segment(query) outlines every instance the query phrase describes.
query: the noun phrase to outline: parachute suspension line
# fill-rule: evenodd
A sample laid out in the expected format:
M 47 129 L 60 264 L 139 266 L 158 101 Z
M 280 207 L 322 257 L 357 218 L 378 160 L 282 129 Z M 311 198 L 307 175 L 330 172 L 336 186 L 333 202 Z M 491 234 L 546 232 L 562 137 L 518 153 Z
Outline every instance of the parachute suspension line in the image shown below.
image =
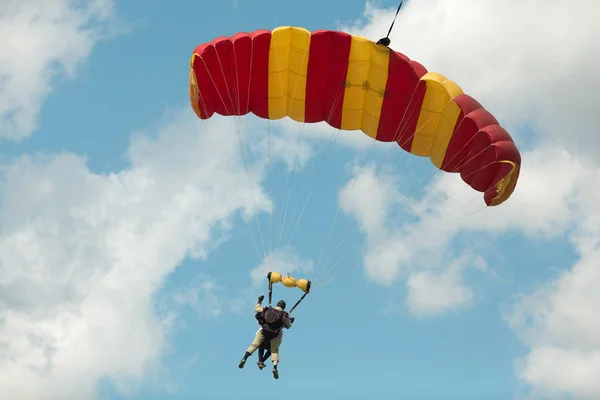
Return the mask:
M 436 207 L 445 202 L 459 193 L 465 189 L 469 187 L 469 185 L 465 183 L 462 188 L 459 189 L 448 195 L 437 203 L 427 208 L 421 212 L 423 214 L 434 209 Z M 454 173 L 458 172 L 458 166 L 465 163 L 470 161 L 491 147 L 491 144 L 490 144 L 467 160 L 463 162 L 457 164 L 455 168 L 450 171 Z M 498 161 L 494 161 L 484 166 L 479 168 L 475 171 L 466 175 L 466 177 L 470 176 L 475 173 L 497 162 Z M 479 194 L 475 194 L 473 199 L 479 198 Z M 451 162 L 455 158 L 458 153 L 458 151 L 450 161 Z M 468 143 L 461 148 L 461 152 L 462 151 Z M 473 140 L 474 136 L 468 141 L 469 142 Z M 436 174 L 434 173 L 429 180 Z M 485 208 L 485 204 L 481 206 Z M 467 201 L 469 202 L 473 200 Z
M 316 278 L 315 277 L 315 281 L 318 281 L 325 272 L 332 258 L 334 258 L 337 253 L 341 248 L 343 244 L 346 240 L 350 232 L 347 228 L 350 222 L 350 218 L 346 218 L 346 229 L 343 229 L 346 233 L 338 246 L 331 256 L 327 257 L 325 262 L 323 262 Z M 332 237 L 331 234 L 335 228 L 337 222 L 337 218 L 341 210 L 339 206 L 336 215 L 330 227 L 329 234 L 326 241 L 320 258 L 317 267 L 321 264 L 321 261 L 328 247 Z M 361 155 L 362 162 L 366 163 L 367 160 L 377 140 L 375 136 L 370 143 L 366 151 L 364 151 L 362 157 Z M 354 190 L 353 189 L 357 180 L 354 179 L 350 190 Z M 372 128 L 374 123 L 373 119 L 370 126 Z M 373 129 L 369 129 L 370 132 Z
M 478 156 L 482 153 L 488 150 L 492 145 L 491 143 L 484 148 L 472 156 L 462 164 L 467 163 L 472 160 Z M 426 184 L 430 182 L 439 172 L 441 170 L 437 170 L 427 178 L 423 181 L 421 186 Z M 465 177 L 469 177 L 478 172 L 482 169 L 496 162 L 497 161 L 493 161 L 493 162 L 472 172 L 467 175 L 465 175 Z M 416 193 L 416 189 L 409 194 L 406 198 L 409 199 Z M 462 149 L 460 150 L 464 149 L 464 145 Z
M 346 240 L 349 236 L 351 231 L 349 229 L 345 229 L 345 234 L 343 238 L 340 242 L 338 246 L 333 252 L 329 258 L 324 262 L 325 267 L 322 269 L 325 271 L 341 249 Z M 338 264 L 350 254 L 351 253 L 347 252 L 340 258 L 342 259 L 332 265 L 334 265 L 334 266 Z M 348 218 L 347 223 L 349 220 Z
M 466 183 L 462 188 L 456 191 L 437 203 L 420 212 L 421 217 L 427 212 L 432 210 L 469 186 Z M 468 160 L 464 161 L 465 155 L 463 158 L 450 172 L 458 172 L 460 167 L 464 162 L 468 162 L 476 157 L 484 151 L 486 151 L 491 145 L 488 146 L 473 156 Z M 453 162 L 456 157 L 469 145 L 476 135 L 473 135 L 466 143 L 462 145 L 461 149 L 455 153 L 449 161 L 449 163 Z M 418 186 L 422 186 L 431 181 L 436 175 L 440 173 L 441 169 L 436 169 L 432 175 L 422 181 Z M 421 129 L 428 124 L 431 118 L 426 121 L 424 125 L 412 134 L 408 140 L 410 140 Z M 441 157 L 445 155 L 444 153 L 440 154 L 433 160 L 434 164 L 439 163 Z M 460 127 L 467 117 L 464 115 L 458 124 L 456 130 Z M 415 188 L 405 199 L 410 199 L 416 191 Z M 449 100 L 444 106 L 441 112 L 451 103 Z M 413 167 L 410 174 L 414 173 L 415 168 Z M 416 210 L 411 206 L 412 210 L 417 214 Z M 429 149 L 431 149 L 432 143 Z M 474 172 L 480 171 L 478 170 Z
M 263 258 L 262 257 L 259 247 L 247 221 L 243 220 L 245 225 L 259 259 Z M 209 129 L 208 125 L 203 119 L 200 119 L 201 123 L 209 138 L 209 139 L 214 146 L 215 144 Z M 199 90 L 198 94 L 201 105 L 205 111 L 208 109 L 205 102 L 201 92 Z
M 377 142 L 376 135 L 374 136 L 370 142 L 368 147 L 367 149 L 360 158 L 362 159 L 361 163 L 365 163 L 366 164 L 373 148 Z M 371 120 L 370 128 L 372 128 L 374 123 L 374 119 Z M 353 184 L 351 190 L 353 189 L 356 182 L 354 179 Z M 368 130 L 371 132 L 371 129 Z
M 321 284 L 321 281 L 317 282 L 314 282 L 314 287 L 319 287 L 324 286 L 333 280 L 332 273 L 336 270 L 339 265 L 341 261 L 340 261 L 333 266 L 329 272 L 329 275 L 323 277 L 324 280 Z M 361 261 L 352 265 L 351 265 L 350 269 L 353 271 L 363 266 L 364 266 L 364 261 Z
M 262 257 L 259 247 L 256 241 L 248 223 L 245 219 L 244 222 L 247 229 L 259 259 L 263 258 Z M 207 71 L 212 82 L 217 92 L 221 98 L 225 107 L 226 106 L 216 85 L 211 73 L 202 57 L 199 57 L 205 65 L 207 67 Z M 201 92 L 198 92 L 199 98 L 201 103 L 204 108 L 204 111 L 208 109 L 204 100 Z M 209 138 L 213 136 L 211 135 L 207 125 L 204 125 L 209 134 Z M 201 118 L 201 120 L 204 124 L 204 122 Z
M 265 265 L 269 262 L 266 255 L 265 246 L 259 219 L 258 216 L 258 210 L 254 193 L 252 189 L 244 146 L 238 119 L 234 118 L 239 143 L 245 171 L 248 185 L 249 187 L 253 202 L 255 220 L 259 231 L 260 240 L 262 247 L 262 256 L 258 258 L 264 258 Z M 201 58 L 204 64 L 210 78 L 223 104 L 227 113 L 230 114 L 226 103 L 218 88 L 210 70 L 203 58 Z M 225 79 L 226 91 L 227 89 L 231 102 L 233 108 L 234 106 L 234 102 L 229 92 L 229 88 Z M 218 51 L 215 49 L 221 70 L 224 76 L 225 75 L 218 55 Z M 237 66 L 237 60 L 235 62 Z M 235 114 L 232 111 L 231 114 Z M 248 227 L 250 232 L 249 225 Z
M 408 121 L 410 124 L 403 125 L 404 116 L 399 125 L 395 137 L 396 142 L 404 131 L 406 127 L 411 126 L 414 121 L 418 118 L 418 115 L 415 115 Z M 417 133 L 426 126 L 427 126 L 432 119 L 435 118 L 436 114 L 434 114 L 424 122 L 423 125 L 414 132 L 402 143 L 400 147 L 404 147 L 408 141 L 412 140 Z M 416 167 L 414 165 L 409 172 L 408 177 L 410 177 L 415 171 Z M 427 182 L 431 180 L 441 170 L 437 169 L 433 174 Z M 449 104 L 451 104 L 451 100 L 445 103 L 442 109 L 442 113 Z M 408 200 L 415 193 L 417 189 L 415 189 L 407 196 Z M 405 113 L 412 104 L 413 98 L 412 96 L 409 105 L 405 111 Z M 389 153 L 384 162 L 385 164 L 389 158 L 393 149 Z M 464 115 L 458 126 L 460 127 L 465 118 Z M 382 182 L 381 186 L 383 189 L 387 176 Z M 429 147 L 427 153 L 433 147 L 433 141 Z M 438 157 L 437 159 L 432 161 L 436 164 L 440 161 Z M 409 157 L 404 157 L 401 164 L 406 161 Z M 420 187 L 426 183 L 425 181 L 416 186 Z M 462 146 L 464 148 L 468 143 Z M 413 91 L 413 96 L 416 90 L 416 87 L 414 93 Z M 408 181 L 407 178 L 404 182 Z M 436 140 L 434 137 L 434 141 Z
M 405 111 L 396 131 L 394 139 L 397 143 L 399 138 L 408 126 L 411 126 L 412 122 L 414 122 L 418 115 L 414 116 L 404 123 L 405 121 L 408 110 L 413 104 L 414 95 L 418 87 L 415 87 L 409 103 L 405 110 Z M 319 275 L 315 280 L 315 282 L 318 282 L 328 268 L 330 262 L 335 256 L 341 248 L 341 247 L 346 240 L 349 231 L 346 227 L 345 231 L 347 232 L 337 249 L 334 252 L 323 265 L 319 273 Z M 423 125 L 409 136 L 403 143 L 402 147 L 410 140 L 434 118 L 435 118 L 435 114 L 429 118 L 425 121 Z M 356 251 L 360 247 L 360 243 L 357 239 L 350 252 Z M 341 258 L 343 259 L 336 263 L 331 267 L 330 274 L 334 271 L 339 263 L 350 253 L 345 253 L 347 254 Z M 350 190 L 353 190 L 356 183 L 357 179 L 354 179 Z M 443 107 L 442 112 L 451 102 L 452 101 L 448 101 Z M 409 176 L 413 174 L 416 168 L 417 167 L 413 167 L 410 172 Z M 389 159 L 391 152 L 395 149 L 392 149 L 388 154 L 385 161 Z M 408 153 L 405 154 L 407 155 L 403 158 L 402 162 L 406 161 Z M 350 218 L 347 218 L 346 225 L 350 224 Z M 368 150 L 370 152 L 373 144 L 372 142 Z M 465 117 L 464 116 L 458 126 L 463 122 Z M 409 198 L 416 190 L 406 197 Z M 376 170 L 376 175 L 377 175 L 380 169 Z M 433 142 L 428 150 L 428 152 L 433 144 Z M 463 147 L 468 145 L 468 143 L 463 146 Z M 437 171 L 433 174 L 437 173 L 440 171 Z M 417 185 L 420 187 L 421 185 Z M 339 207 L 338 210 L 339 213 Z
M 271 127 L 270 120 L 267 120 L 268 140 L 268 167 L 267 171 L 268 187 L 269 199 L 272 199 L 271 166 Z M 275 210 L 273 209 L 269 214 L 269 254 L 271 254 L 272 248 L 272 215 Z
M 281 222 L 281 226 L 278 243 L 280 247 L 281 245 L 287 216 L 287 212 L 292 191 L 295 174 L 296 166 L 296 161 L 294 157 L 293 161 L 293 165 L 291 173 L 291 179 L 289 189 L 285 191 L 284 197 L 283 214 Z M 290 115 L 295 99 L 295 95 L 298 88 L 301 75 L 298 73 L 287 112 L 288 116 Z M 305 129 L 305 122 L 302 122 L 300 129 L 300 141 L 302 141 L 304 135 Z M 308 48 L 306 48 L 303 53 L 303 56 L 301 65 L 303 66 L 306 60 L 308 53 Z M 290 51 L 294 51 L 294 47 L 290 47 Z M 291 71 L 291 69 L 288 69 L 288 75 Z M 276 62 L 279 62 L 278 57 Z
M 244 220 L 244 222 L 255 249 L 257 253 L 259 259 L 263 257 L 262 256 L 257 243 L 247 221 Z M 215 144 L 212 138 L 212 136 L 208 127 L 207 123 L 202 119 L 200 119 L 204 128 L 206 131 L 212 143 Z M 205 111 L 208 109 L 204 100 L 201 92 L 199 91 L 198 93 L 200 102 Z M 194 75 L 194 79 L 195 81 L 195 77 Z
M 448 195 L 444 198 L 431 206 L 427 207 L 425 210 L 419 211 L 417 210 L 409 204 L 413 212 L 421 217 L 422 217 L 428 212 L 434 209 L 438 206 L 462 191 L 470 186 L 465 183 L 462 188 L 459 189 Z M 498 163 L 495 160 L 483 166 L 482 166 L 466 175 L 464 177 L 469 177 L 493 164 Z M 464 162 L 466 163 L 472 160 L 483 152 L 484 152 L 492 146 L 490 144 L 467 160 Z M 463 206 L 479 198 L 479 194 L 475 193 L 471 199 L 462 204 Z M 477 207 L 479 210 L 487 207 L 483 204 Z M 452 214 L 454 210 L 449 213 L 444 215 L 446 217 Z M 471 213 L 464 215 L 463 218 L 471 214 Z M 407 198 L 411 198 L 408 195 Z M 477 212 L 477 210 L 473 212 Z
M 344 259 L 349 255 L 357 250 L 360 246 L 360 242 L 357 242 L 350 251 L 344 254 L 342 258 L 331 267 L 329 271 L 329 275 L 325 276 L 325 282 L 321 283 L 322 278 L 316 279 L 313 281 L 314 287 L 320 287 L 333 280 L 332 276 Z M 481 204 L 474 210 L 464 215 L 459 215 L 456 219 L 456 221 L 464 219 L 487 208 L 485 204 Z M 463 206 L 480 198 L 477 192 L 473 197 L 462 204 Z M 352 271 L 365 265 L 364 260 L 352 266 Z M 376 251 L 380 253 L 386 251 L 394 245 L 394 243 L 390 243 L 389 245 Z M 463 190 L 469 186 L 466 185 L 448 197 L 450 197 Z M 454 213 L 456 208 L 448 213 L 443 215 L 444 217 L 448 217 Z M 478 169 L 476 172 L 496 162 L 494 161 Z M 425 211 L 435 208 L 440 204 L 436 204 Z M 439 202 L 441 203 L 447 200 L 447 198 Z M 459 210 L 461 207 L 457 207 Z
M 476 154 L 466 161 L 463 159 L 467 156 L 462 157 L 464 158 L 449 172 L 455 173 L 459 171 L 460 166 L 476 157 L 483 151 L 487 150 L 491 145 L 491 144 L 485 148 L 481 151 Z M 450 164 L 474 139 L 476 135 L 473 135 L 466 143 L 462 145 L 461 149 L 455 153 L 449 161 Z M 464 189 L 469 186 L 466 184 L 461 189 L 448 196 L 443 200 L 431 207 L 422 212 L 423 213 L 437 207 L 437 206 Z M 423 185 L 431 181 L 435 176 L 441 172 L 441 169 L 436 169 L 432 175 L 427 179 L 422 182 Z M 460 128 L 460 127 L 465 120 L 467 116 L 463 116 L 461 120 L 457 125 L 456 129 Z M 439 163 L 441 157 L 446 155 L 442 153 L 434 160 L 434 164 Z M 407 196 L 408 199 L 416 192 L 416 188 L 412 193 Z M 452 102 L 448 102 L 444 106 L 444 108 Z
M 346 232 L 337 247 L 326 259 L 320 266 L 318 274 L 314 281 L 317 282 L 324 276 L 326 271 L 330 268 L 330 264 L 336 257 L 346 241 L 350 234 L 350 230 L 348 228 L 351 221 L 350 217 L 347 217 L 345 225 L 343 229 Z M 341 263 L 350 253 L 358 248 L 360 244 L 360 240 L 357 240 L 355 245 L 351 251 L 344 254 L 334 265 Z M 330 229 L 330 233 L 332 232 L 337 222 L 337 218 L 341 210 L 339 206 L 336 215 L 331 225 Z M 329 236 L 328 239 L 324 245 L 323 254 L 329 246 L 331 241 Z
M 387 47 L 390 45 L 391 41 L 389 38 L 389 36 L 391 33 L 395 22 L 399 12 L 403 4 L 403 0 L 401 0 L 398 7 L 395 15 L 389 28 L 387 35 L 383 38 L 379 39 L 377 43 L 383 45 Z
M 333 143 L 338 140 L 337 139 L 342 129 L 338 129 L 336 135 L 330 139 L 327 148 L 322 157 L 321 162 L 317 170 L 315 178 L 312 184 L 306 199 L 299 214 L 297 220 L 294 216 L 290 222 L 290 226 L 294 225 L 293 221 L 296 220 L 296 223 L 293 229 L 287 244 L 288 246 L 292 241 L 294 236 L 307 205 L 312 196 L 314 186 L 317 182 Z M 329 121 L 337 105 L 341 98 L 342 89 L 343 85 L 339 85 L 339 87 L 335 97 L 334 103 L 331 107 L 327 121 Z M 307 186 L 309 178 L 307 177 L 305 184 L 299 197 L 302 198 Z M 326 246 L 321 255 L 322 260 Z M 281 234 L 283 235 L 284 226 L 283 225 Z M 293 214 L 296 214 L 297 206 Z M 287 205 L 286 210 L 287 212 Z
M 464 215 L 459 215 L 456 220 L 460 220 L 479 212 L 487 208 L 485 204 L 481 204 L 474 210 Z M 498 161 L 492 161 L 472 172 L 467 177 L 478 172 L 497 162 Z M 335 264 L 330 271 L 331 275 L 344 258 L 351 253 L 346 253 L 342 259 Z M 479 194 L 476 193 L 471 199 L 463 203 L 463 205 L 467 204 L 479 198 Z M 385 247 L 378 250 L 379 254 L 380 253 L 387 250 L 395 243 L 391 243 Z M 453 210 L 448 213 L 443 215 L 447 217 L 453 214 L 457 210 Z M 316 287 L 320 283 L 320 279 L 318 280 L 316 279 L 313 281 Z M 356 243 L 352 251 L 354 251 L 359 247 L 360 243 Z M 456 191 L 453 195 L 465 189 L 468 185 Z M 365 263 L 362 260 L 355 268 L 359 267 Z M 429 208 L 431 209 L 435 208 L 437 204 Z M 440 203 L 445 201 L 448 199 L 443 199 Z M 330 280 L 334 278 L 330 278 Z
M 334 259 L 349 235 L 348 226 L 352 220 L 348 217 L 346 220 L 346 233 L 342 239 L 338 247 L 322 266 L 318 276 L 315 280 L 317 282 L 328 268 L 330 262 Z M 394 141 L 397 142 L 404 129 L 400 130 L 403 125 L 407 127 L 411 125 L 405 124 L 402 124 L 406 118 L 408 110 L 413 104 L 414 96 L 419 86 L 416 86 L 411 96 L 409 103 L 405 109 L 401 120 L 394 136 Z M 367 149 L 360 158 L 362 163 L 366 163 L 376 143 L 376 138 L 373 138 Z M 333 230 L 337 221 L 337 213 L 330 229 Z M 350 190 L 354 189 L 357 179 L 353 179 L 353 181 Z M 357 249 L 360 246 L 356 243 L 353 247 L 353 251 Z M 382 167 L 376 169 L 376 177 L 381 168 Z M 324 252 L 328 245 L 328 243 L 325 244 Z M 341 209 L 338 206 L 338 215 Z M 340 261 L 333 265 L 339 264 Z M 434 118 L 431 116 L 430 120 Z M 374 124 L 374 121 L 370 122 Z M 405 157 L 406 160 L 409 157 Z M 399 12 L 400 7 L 398 9 Z
M 238 124 L 238 129 L 237 133 L 244 164 L 247 179 L 250 190 L 252 196 L 255 219 L 259 233 L 262 249 L 262 255 L 259 259 L 263 258 L 264 267 L 267 271 L 269 268 L 268 263 L 268 259 L 265 248 L 262 229 L 259 218 L 255 195 L 251 185 L 244 145 L 241 129 Z M 237 56 L 234 45 L 233 52 L 236 75 L 236 81 L 238 105 L 238 114 L 241 114 L 241 99 L 239 89 L 239 77 L 237 65 Z M 241 116 L 237 115 L 234 115 L 234 121 L 241 125 Z M 217 51 L 217 56 L 219 60 L 219 64 L 221 68 L 221 72 L 225 75 L 222 64 Z M 248 83 L 248 87 L 251 87 L 252 74 L 249 74 Z M 251 52 L 250 59 L 250 67 L 252 67 L 253 56 L 253 52 Z M 247 104 L 250 105 L 250 92 L 248 92 Z M 251 45 L 253 46 L 255 40 L 251 38 Z M 224 81 L 227 88 L 227 80 Z
M 306 207 L 312 196 L 314 186 L 317 182 L 326 160 L 329 150 L 332 146 L 332 144 L 336 142 L 339 135 L 342 129 L 338 129 L 336 134 L 331 136 L 334 139 L 330 139 L 328 145 L 327 149 L 324 153 L 319 166 L 314 180 L 312 184 L 308 194 L 306 200 L 303 205 L 299 215 L 297 219 L 296 218 L 296 223 L 293 229 L 290 237 L 287 244 L 288 245 L 290 244 L 300 223 L 302 217 L 304 213 Z M 308 177 L 301 193 L 300 197 L 302 197 L 308 183 Z
M 282 208 L 283 208 L 283 213 L 281 221 L 281 225 L 278 243 L 281 247 L 282 238 L 286 220 L 287 214 L 287 210 L 289 205 L 289 201 L 291 196 L 295 174 L 296 168 L 296 163 L 294 158 L 294 161 L 291 173 L 291 177 L 289 187 L 286 184 L 286 188 L 284 196 Z M 300 140 L 302 140 L 305 130 L 305 126 L 304 122 L 301 126 Z
M 334 227 L 335 227 L 336 221 L 340 212 L 340 207 L 338 207 L 338 209 L 330 226 L 320 257 L 316 267 L 317 275 L 318 276 L 314 279 L 317 280 L 320 278 L 323 269 L 321 265 L 321 262 L 326 251 L 329 245 Z
M 330 226 L 329 232 L 322 251 L 317 267 L 318 274 L 314 281 L 318 281 L 327 268 L 329 262 L 337 253 L 349 235 L 349 230 L 345 229 L 346 233 L 337 248 L 331 256 L 326 258 L 327 261 L 322 264 L 320 264 L 331 241 L 333 232 L 337 223 L 337 219 L 341 210 L 339 206 L 334 218 Z M 359 158 L 361 159 L 361 163 L 366 163 L 377 141 L 375 136 L 367 148 Z M 370 123 L 370 127 L 369 132 L 371 132 L 375 122 L 373 118 Z M 353 190 L 357 180 L 354 179 L 350 190 Z M 347 217 L 346 226 L 350 223 L 350 219 Z
M 463 187 L 455 191 L 438 202 L 427 208 L 420 213 L 425 214 L 430 211 L 434 209 L 438 206 L 442 204 L 457 194 L 461 192 L 468 187 L 470 186 L 466 184 Z M 474 198 L 479 198 L 479 195 L 475 195 L 478 196 Z
M 338 205 L 338 209 L 330 227 L 329 233 L 323 248 L 318 264 L 317 263 L 318 274 L 314 281 L 318 281 L 325 272 L 330 262 L 339 251 L 349 235 L 349 231 L 347 228 L 351 221 L 349 217 L 346 220 L 346 229 L 343 229 L 346 233 L 338 246 L 331 256 L 327 257 L 325 262 L 321 264 L 324 255 L 329 245 L 332 238 L 331 234 L 334 230 L 337 223 L 337 218 L 341 210 Z M 375 136 L 367 148 L 359 158 L 361 163 L 366 163 L 377 141 Z M 353 179 L 352 185 L 350 189 L 352 192 L 358 179 Z M 374 124 L 376 120 L 371 120 L 369 132 L 371 132 Z
M 373 149 L 377 142 L 377 134 L 375 134 L 372 138 L 371 142 L 365 154 L 364 155 L 364 162 L 366 163 Z M 375 118 L 372 118 L 370 123 L 369 126 L 369 132 L 372 132 L 375 124 Z M 370 73 L 371 66 L 370 64 L 369 67 L 369 71 Z
M 316 184 L 324 167 L 325 163 L 333 145 L 337 140 L 342 129 L 337 129 L 335 135 L 332 134 L 328 142 L 326 149 L 323 153 L 314 178 L 310 186 L 309 192 L 299 214 L 296 213 L 298 206 L 294 209 L 293 215 L 294 215 L 290 222 L 290 226 L 292 226 L 295 219 L 296 223 L 288 240 L 287 245 L 291 243 L 299 225 L 307 205 L 311 198 Z M 338 103 L 342 97 L 342 85 L 340 85 L 337 92 L 332 106 L 326 121 L 328 121 L 332 118 L 333 112 L 336 108 Z M 299 197 L 302 198 L 308 186 L 309 177 L 307 177 L 304 185 Z
M 418 115 L 411 118 L 410 121 L 406 121 L 407 113 L 410 107 L 414 105 L 413 100 L 418 87 L 415 87 L 411 96 L 409 103 L 406 108 L 394 136 L 394 141 L 398 142 L 398 140 L 404 131 L 414 120 L 413 118 L 418 118 Z M 349 234 L 348 226 L 352 220 L 348 217 L 346 220 L 346 225 L 344 230 L 346 233 L 342 239 L 338 247 L 328 259 L 320 268 L 319 275 L 314 281 L 319 281 L 325 275 L 325 271 L 329 269 L 330 263 L 341 249 Z M 360 246 L 360 241 L 357 239 L 351 250 L 344 255 L 341 260 L 340 260 L 332 265 L 329 272 L 331 275 L 336 268 L 347 255 L 356 251 Z M 369 146 L 361 158 L 363 162 L 366 162 L 375 143 L 376 138 Z M 426 120 L 423 126 L 424 126 L 435 117 L 435 115 Z M 411 134 L 409 138 L 406 139 L 405 143 L 412 139 L 416 132 Z M 354 189 L 357 179 L 354 179 L 350 190 Z M 337 220 L 333 219 L 332 228 L 336 224 Z M 376 175 L 380 171 L 376 169 Z M 409 158 L 406 156 L 403 161 Z M 338 214 L 340 210 L 338 206 Z M 325 246 L 329 246 L 327 242 Z M 412 173 L 414 172 L 414 167 Z
M 461 220 L 465 218 L 486 208 L 487 208 L 485 204 L 481 204 L 474 208 L 474 210 L 463 215 L 459 215 L 456 219 L 456 221 Z M 457 210 L 455 209 L 460 209 L 470 203 L 471 203 L 479 198 L 478 194 L 474 194 L 474 195 L 471 199 L 466 201 L 461 204 L 461 206 L 454 209 L 444 215 L 444 217 L 448 217 L 452 215 Z

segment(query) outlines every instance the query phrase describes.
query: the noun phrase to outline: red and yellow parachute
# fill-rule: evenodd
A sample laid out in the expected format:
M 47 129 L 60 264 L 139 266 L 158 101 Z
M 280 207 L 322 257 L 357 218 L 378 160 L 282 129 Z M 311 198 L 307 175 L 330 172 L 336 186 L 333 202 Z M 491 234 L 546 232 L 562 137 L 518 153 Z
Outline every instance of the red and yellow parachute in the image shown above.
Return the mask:
M 427 156 L 436 167 L 447 172 L 459 172 L 463 180 L 474 189 L 483 193 L 487 206 L 496 206 L 508 199 L 515 187 L 520 171 L 520 155 L 510 135 L 499 125 L 497 120 L 474 99 L 463 93 L 460 87 L 440 74 L 428 71 L 420 64 L 395 51 L 364 38 L 337 31 L 323 30 L 311 32 L 299 27 L 279 27 L 272 31 L 258 30 L 251 33 L 238 33 L 231 37 L 220 37 L 197 47 L 192 54 L 189 87 L 191 105 L 199 118 L 206 119 L 217 113 L 223 115 L 244 115 L 250 112 L 264 119 L 280 119 L 287 116 L 299 122 L 324 122 L 343 130 L 360 130 L 377 141 L 396 142 L 403 149 L 418 156 Z

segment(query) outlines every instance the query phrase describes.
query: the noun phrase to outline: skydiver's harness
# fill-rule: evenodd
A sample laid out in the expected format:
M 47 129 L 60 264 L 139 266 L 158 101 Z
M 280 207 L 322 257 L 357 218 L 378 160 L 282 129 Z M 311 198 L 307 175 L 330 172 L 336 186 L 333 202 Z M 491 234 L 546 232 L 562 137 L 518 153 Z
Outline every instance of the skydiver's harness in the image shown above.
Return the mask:
M 284 327 L 284 319 L 289 317 L 289 313 L 270 307 L 265 307 L 262 312 L 256 313 L 255 317 L 259 323 L 262 329 L 263 334 L 266 339 L 271 339 L 276 338 Z

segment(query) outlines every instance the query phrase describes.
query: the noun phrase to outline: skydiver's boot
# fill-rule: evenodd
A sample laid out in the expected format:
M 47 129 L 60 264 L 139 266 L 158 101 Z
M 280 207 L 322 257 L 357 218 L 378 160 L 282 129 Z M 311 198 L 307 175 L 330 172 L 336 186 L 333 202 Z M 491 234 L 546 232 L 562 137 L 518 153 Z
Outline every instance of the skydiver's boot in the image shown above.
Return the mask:
M 243 368 L 246 362 L 246 361 L 251 354 L 249 352 L 245 352 L 244 358 L 241 360 L 238 366 L 240 369 Z
M 264 369 L 266 366 L 263 361 L 259 361 L 258 363 L 257 361 L 257 364 L 260 370 Z
M 274 365 L 273 368 L 273 375 L 275 379 L 279 379 L 279 374 L 278 370 L 277 365 Z

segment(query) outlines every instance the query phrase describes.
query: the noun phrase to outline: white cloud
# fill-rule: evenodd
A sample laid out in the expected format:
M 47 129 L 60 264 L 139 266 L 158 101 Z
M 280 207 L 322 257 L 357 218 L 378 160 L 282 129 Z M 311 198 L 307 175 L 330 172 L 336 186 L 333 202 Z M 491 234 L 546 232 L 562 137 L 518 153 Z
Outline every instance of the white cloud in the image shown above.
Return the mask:
M 176 292 L 172 295 L 174 302 L 180 306 L 187 306 L 192 308 L 200 318 L 213 317 L 218 317 L 223 311 L 222 305 L 224 302 L 222 298 L 223 288 L 217 283 L 215 279 L 209 277 L 203 274 L 200 274 L 181 290 Z
M 531 351 L 518 362 L 518 376 L 533 388 L 533 395 L 545 398 L 562 398 L 565 394 L 583 400 L 600 398 L 600 383 L 597 378 L 600 374 L 600 317 L 597 311 L 600 304 L 600 271 L 598 267 L 600 260 L 600 248 L 592 252 L 584 254 L 579 262 L 571 270 L 563 272 L 558 278 L 547 283 L 530 295 L 519 298 L 507 314 L 507 318 L 512 328 L 518 332 L 526 344 L 531 347 Z
M 0 137 L 18 139 L 28 136 L 37 128 L 39 115 L 43 102 L 51 91 L 53 79 L 62 73 L 73 79 L 78 67 L 86 61 L 96 43 L 108 34 L 107 24 L 113 20 L 113 0 L 94 0 L 82 2 L 76 2 L 72 0 L 46 0 L 42 1 L 28 0 L 0 0 L 0 57 Z
M 472 305 L 475 296 L 470 287 L 466 284 L 464 274 L 465 269 L 472 267 L 482 270 L 486 269 L 486 262 L 480 257 L 472 257 L 464 256 L 449 263 L 448 267 L 440 271 L 425 270 L 414 273 L 407 279 L 407 306 L 413 314 L 421 316 L 433 316 L 448 311 L 467 307 Z
M 252 172 L 247 176 L 235 141 L 211 142 L 207 136 L 199 133 L 199 124 L 188 110 L 161 130 L 156 141 L 139 135 L 130 146 L 131 167 L 115 174 L 97 176 L 88 170 L 83 159 L 70 154 L 49 156 L 43 159 L 24 157 L 5 167 L 0 196 L 0 369 L 0 397 L 18 400 L 72 398 L 92 399 L 99 379 L 107 376 L 121 387 L 158 368 L 170 321 L 156 316 L 152 297 L 167 275 L 188 255 L 204 257 L 228 231 L 235 213 L 244 210 L 251 215 L 254 195 L 258 210 L 263 211 L 271 207 L 259 185 L 260 176 Z M 221 133 L 235 129 L 230 121 L 216 118 L 208 125 Z
M 242 294 L 230 291 L 227 287 L 218 283 L 216 279 L 206 274 L 201 272 L 188 281 L 182 288 L 175 289 L 168 293 L 159 303 L 165 307 L 169 316 L 173 319 L 177 319 L 178 324 L 178 328 L 183 329 L 187 326 L 186 321 L 179 318 L 182 311 L 186 308 L 190 308 L 196 315 L 199 320 L 205 320 L 211 318 L 216 318 L 225 314 L 247 312 L 248 304 L 252 302 L 249 297 L 256 298 L 255 293 L 250 294 L 248 290 L 242 292 Z
M 377 236 L 380 232 L 382 237 L 387 233 L 386 228 L 387 220 L 390 213 L 392 204 L 389 199 L 397 198 L 397 192 L 389 185 L 382 185 L 381 180 L 377 178 L 374 166 L 370 166 L 363 169 L 354 167 L 354 178 L 345 185 L 342 189 L 339 194 L 341 210 L 347 213 L 355 213 L 361 225 L 361 229 L 371 234 L 370 240 L 379 240 L 383 238 Z

